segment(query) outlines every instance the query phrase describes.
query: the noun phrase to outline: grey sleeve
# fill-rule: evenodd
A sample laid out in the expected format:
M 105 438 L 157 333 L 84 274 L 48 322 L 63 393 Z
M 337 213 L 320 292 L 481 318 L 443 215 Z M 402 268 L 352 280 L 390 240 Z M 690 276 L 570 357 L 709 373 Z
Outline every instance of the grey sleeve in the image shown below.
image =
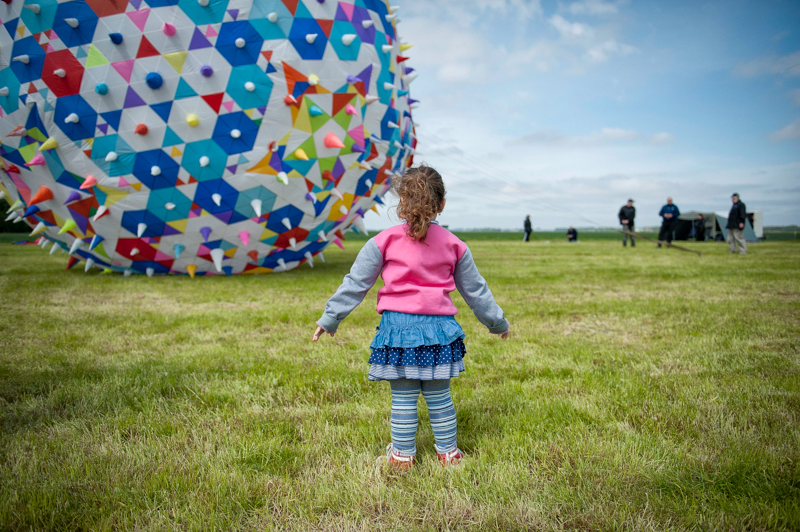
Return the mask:
M 351 269 L 334 295 L 328 300 L 322 317 L 316 323 L 328 332 L 332 333 L 336 332 L 340 322 L 346 318 L 363 300 L 366 295 L 375 283 L 383 267 L 383 256 L 374 239 L 370 239 L 359 253 Z
M 506 332 L 509 328 L 509 324 L 505 318 L 503 310 L 497 305 L 485 280 L 480 274 L 474 262 L 471 252 L 468 247 L 465 253 L 458 262 L 455 269 L 454 276 L 456 287 L 479 321 L 486 326 L 493 333 L 500 334 Z

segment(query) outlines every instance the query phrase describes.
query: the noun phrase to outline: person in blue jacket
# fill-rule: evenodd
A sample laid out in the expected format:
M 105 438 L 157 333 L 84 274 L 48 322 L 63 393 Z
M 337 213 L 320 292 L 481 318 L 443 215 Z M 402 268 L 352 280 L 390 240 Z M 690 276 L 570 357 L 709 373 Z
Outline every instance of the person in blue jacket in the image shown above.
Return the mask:
M 659 234 L 659 242 L 658 247 L 663 246 L 660 242 L 665 241 L 670 244 L 672 242 L 674 230 L 674 224 L 680 214 L 679 208 L 675 205 L 674 206 L 672 197 L 668 197 L 667 202 L 660 210 L 659 214 L 662 218 L 662 223 Z

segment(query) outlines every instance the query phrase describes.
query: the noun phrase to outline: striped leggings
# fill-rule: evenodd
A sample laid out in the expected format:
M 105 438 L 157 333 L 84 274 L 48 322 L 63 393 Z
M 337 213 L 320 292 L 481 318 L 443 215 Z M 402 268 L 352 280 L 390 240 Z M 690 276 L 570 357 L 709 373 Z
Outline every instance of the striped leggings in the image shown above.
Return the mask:
M 390 381 L 392 395 L 391 430 L 393 447 L 398 454 L 406 456 L 416 456 L 416 436 L 418 425 L 417 402 L 421 390 L 429 411 L 429 416 L 435 439 L 436 453 L 443 454 L 455 450 L 457 425 L 455 409 L 450 394 L 450 379 L 424 381 L 408 379 L 396 379 Z

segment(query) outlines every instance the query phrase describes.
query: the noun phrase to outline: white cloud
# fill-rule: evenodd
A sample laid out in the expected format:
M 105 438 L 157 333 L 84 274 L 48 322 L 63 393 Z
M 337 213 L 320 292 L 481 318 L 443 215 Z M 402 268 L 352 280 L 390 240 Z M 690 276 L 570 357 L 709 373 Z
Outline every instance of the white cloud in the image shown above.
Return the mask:
M 650 143 L 655 144 L 669 144 L 674 140 L 674 136 L 672 134 L 665 132 L 660 132 L 653 135 L 650 139 Z
M 602 0 L 581 0 L 571 3 L 566 9 L 571 13 L 577 15 L 610 15 L 618 13 L 620 6 L 626 3 L 624 0 L 609 2 Z
M 638 51 L 635 47 L 619 42 L 614 37 L 609 35 L 607 30 L 602 34 L 587 24 L 576 22 L 570 22 L 557 13 L 548 20 L 551 26 L 556 29 L 563 41 L 567 44 L 576 46 L 584 50 L 584 59 L 592 63 L 599 63 L 607 61 L 613 55 L 629 55 Z
M 795 89 L 788 91 L 787 95 L 791 98 L 794 105 L 799 106 L 800 106 L 800 89 Z
M 740 62 L 734 67 L 733 74 L 742 77 L 755 77 L 765 75 L 782 75 L 790 77 L 800 76 L 800 51 L 788 55 L 767 57 L 759 58 L 748 61 Z
M 778 131 L 773 132 L 770 136 L 770 140 L 777 142 L 788 140 L 800 139 L 800 119 L 797 119 Z
M 588 25 L 576 22 L 569 22 L 560 15 L 556 14 L 549 19 L 550 24 L 556 29 L 563 38 L 575 40 L 582 39 L 591 38 L 594 32 Z
M 607 127 L 583 136 L 569 136 L 553 130 L 543 130 L 512 140 L 511 143 L 517 145 L 541 145 L 546 144 L 550 145 L 573 146 L 582 148 L 639 141 L 655 145 L 669 144 L 674 138 L 672 134 L 665 132 L 658 133 L 649 138 L 639 132 L 620 128 Z

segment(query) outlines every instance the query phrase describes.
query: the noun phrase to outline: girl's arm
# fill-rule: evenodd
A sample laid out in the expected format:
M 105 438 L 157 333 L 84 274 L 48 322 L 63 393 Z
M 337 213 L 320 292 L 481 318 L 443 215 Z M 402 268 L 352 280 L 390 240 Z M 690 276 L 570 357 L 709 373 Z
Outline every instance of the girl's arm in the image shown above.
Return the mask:
M 345 318 L 358 306 L 375 283 L 383 266 L 383 256 L 374 239 L 370 239 L 360 251 L 353 265 L 349 274 L 345 276 L 343 282 L 334 295 L 328 300 L 323 315 L 317 322 L 318 327 L 333 335 L 336 331 L 341 321 Z M 315 340 L 319 335 L 315 334 Z
M 505 318 L 503 310 L 497 305 L 485 280 L 480 274 L 474 262 L 471 252 L 468 248 L 456 265 L 454 276 L 456 287 L 479 321 L 486 326 L 491 333 L 507 335 L 510 327 L 508 322 Z

